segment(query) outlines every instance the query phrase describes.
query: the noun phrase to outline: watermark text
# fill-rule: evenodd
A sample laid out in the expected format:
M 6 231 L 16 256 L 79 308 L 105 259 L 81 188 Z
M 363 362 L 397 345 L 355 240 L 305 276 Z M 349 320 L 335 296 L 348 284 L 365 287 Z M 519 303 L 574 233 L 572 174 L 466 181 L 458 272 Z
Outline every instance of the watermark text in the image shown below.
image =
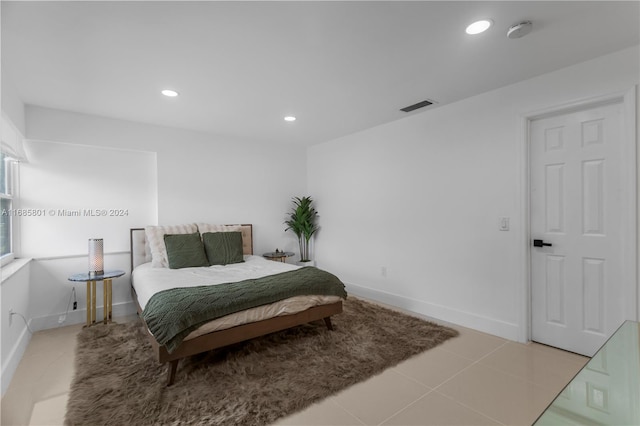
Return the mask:
M 0 216 L 23 217 L 124 217 L 129 216 L 129 209 L 104 209 L 100 208 L 96 209 L 87 208 L 77 209 L 32 209 L 28 208 L 22 209 L 4 209 L 0 210 Z

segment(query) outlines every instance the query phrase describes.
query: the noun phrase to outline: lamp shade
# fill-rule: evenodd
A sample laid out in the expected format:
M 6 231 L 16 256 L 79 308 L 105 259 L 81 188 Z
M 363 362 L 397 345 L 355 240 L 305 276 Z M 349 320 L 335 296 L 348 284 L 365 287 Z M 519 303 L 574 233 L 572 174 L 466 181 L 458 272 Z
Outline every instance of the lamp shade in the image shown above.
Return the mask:
M 103 246 L 103 239 L 88 239 L 89 261 L 89 275 L 94 276 L 99 275 L 104 273 Z

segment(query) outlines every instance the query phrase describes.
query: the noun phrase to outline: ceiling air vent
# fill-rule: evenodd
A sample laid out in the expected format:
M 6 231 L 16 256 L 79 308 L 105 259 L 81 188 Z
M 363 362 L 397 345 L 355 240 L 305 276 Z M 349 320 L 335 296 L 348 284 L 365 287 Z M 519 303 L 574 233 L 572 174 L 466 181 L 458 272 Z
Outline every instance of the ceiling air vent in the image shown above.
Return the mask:
M 408 112 L 410 112 L 433 104 L 433 102 L 428 100 L 425 100 L 403 108 L 401 108 L 401 111 Z

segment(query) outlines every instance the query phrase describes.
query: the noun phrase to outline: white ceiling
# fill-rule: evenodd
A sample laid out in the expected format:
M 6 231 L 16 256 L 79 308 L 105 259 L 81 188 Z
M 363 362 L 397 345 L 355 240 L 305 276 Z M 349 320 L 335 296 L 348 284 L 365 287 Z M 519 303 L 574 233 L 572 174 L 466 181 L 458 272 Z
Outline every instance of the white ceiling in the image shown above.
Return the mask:
M 398 109 L 428 98 L 439 104 L 409 114 L 414 114 L 595 57 L 640 43 L 640 2 L 583 1 L 445 2 L 238 2 L 14 2 L 2 0 L 2 68 L 25 103 L 128 120 L 191 129 L 239 140 L 310 145 L 408 116 Z M 533 32 L 520 39 L 506 39 L 507 27 L 522 20 L 533 20 Z M 465 35 L 464 28 L 475 19 L 489 17 L 496 23 L 488 32 L 477 36 Z M 160 94 L 162 88 L 174 88 L 181 96 L 168 99 Z M 284 115 L 294 115 L 299 119 L 291 124 L 283 120 Z

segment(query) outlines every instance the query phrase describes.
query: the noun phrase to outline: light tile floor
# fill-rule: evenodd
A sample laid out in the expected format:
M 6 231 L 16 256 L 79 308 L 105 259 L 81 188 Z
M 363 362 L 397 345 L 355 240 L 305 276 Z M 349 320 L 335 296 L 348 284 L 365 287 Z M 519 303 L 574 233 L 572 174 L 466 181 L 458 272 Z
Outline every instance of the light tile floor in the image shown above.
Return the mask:
M 279 420 L 278 425 L 530 425 L 587 361 L 585 357 L 537 344 L 520 344 L 454 325 L 461 335 L 408 360 L 362 383 L 358 384 L 303 411 Z M 35 333 L 1 404 L 1 425 L 62 425 L 68 393 L 74 369 L 73 364 L 76 334 L 81 330 L 81 324 Z

